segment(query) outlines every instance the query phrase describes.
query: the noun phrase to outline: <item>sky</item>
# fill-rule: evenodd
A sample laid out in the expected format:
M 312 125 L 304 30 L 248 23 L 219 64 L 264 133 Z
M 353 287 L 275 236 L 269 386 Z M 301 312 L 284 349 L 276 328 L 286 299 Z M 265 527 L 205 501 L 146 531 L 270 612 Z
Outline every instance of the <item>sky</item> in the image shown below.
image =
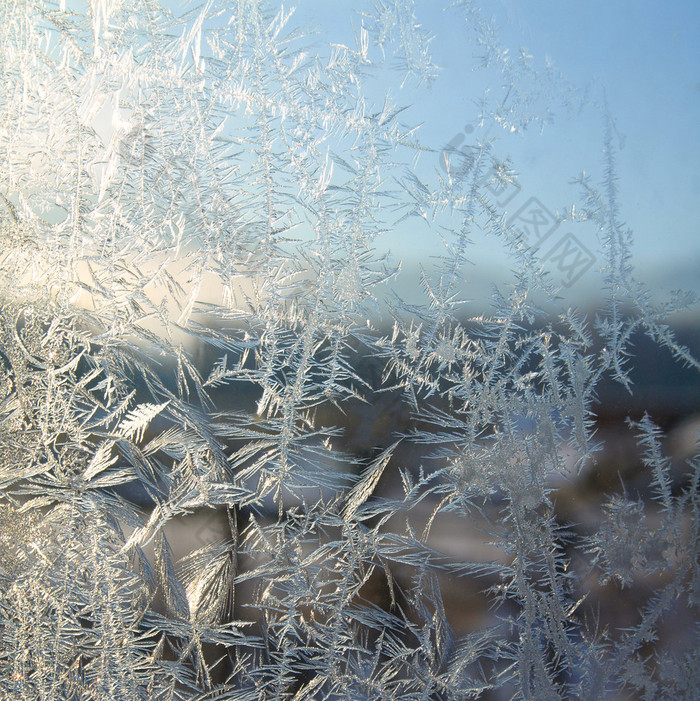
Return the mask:
M 663 297 L 668 289 L 683 288 L 700 292 L 700 195 L 700 142 L 697 137 L 700 113 L 700 3 L 682 0 L 664 3 L 645 0 L 492 0 L 477 3 L 485 20 L 493 20 L 496 42 L 513 56 L 523 52 L 540 75 L 550 63 L 561 77 L 556 90 L 567 84 L 579 91 L 567 106 L 539 95 L 532 110 L 552 110 L 551 119 L 512 131 L 479 122 L 479 101 L 487 91 L 491 99 L 501 100 L 503 77 L 495 70 L 480 70 L 468 24 L 459 10 L 436 0 L 415 0 L 416 21 L 434 36 L 430 46 L 439 74 L 430 87 L 392 72 L 380 73 L 371 90 L 379 106 L 388 92 L 395 103 L 410 106 L 401 116 L 407 124 L 420 124 L 419 139 L 434 150 L 422 155 L 415 166 L 416 175 L 434 183 L 444 172 L 443 150 L 449 145 L 460 150 L 482 138 L 494 140 L 493 155 L 511 164 L 519 187 L 502 208 L 513 221 L 534 202 L 551 218 L 581 202 L 581 191 L 572 181 L 583 172 L 589 174 L 592 183 L 599 186 L 603 176 L 604 102 L 613 118 L 621 215 L 635 242 L 633 261 L 637 276 Z M 561 294 L 580 307 L 600 293 L 601 265 L 598 231 L 591 222 L 569 223 L 546 230 L 539 253 L 551 261 L 554 276 L 562 253 L 574 251 L 581 263 L 578 271 L 560 275 Z M 332 42 L 354 45 L 354 33 L 367 21 L 356 8 L 373 4 L 344 0 L 299 0 L 290 23 L 317 30 L 316 41 L 322 46 Z M 426 251 L 427 232 L 418 220 L 390 229 L 380 243 L 403 263 L 398 285 L 403 296 L 409 296 L 420 265 L 428 262 L 435 246 Z M 470 256 L 474 264 L 467 275 L 474 296 L 487 297 L 491 284 L 508 278 L 512 262 L 486 237 L 475 236 Z M 295 5 L 279 3 L 287 12 Z M 169 3 L 178 12 L 180 0 Z
M 489 132 L 496 141 L 495 152 L 512 162 L 522 186 L 521 197 L 534 196 L 552 212 L 566 209 L 580 197 L 571 180 L 585 170 L 597 185 L 602 177 L 604 125 L 600 105 L 605 101 L 615 124 L 621 214 L 635 239 L 634 262 L 638 277 L 659 290 L 680 287 L 700 291 L 700 237 L 698 233 L 700 203 L 700 142 L 697 137 L 700 113 L 700 3 L 683 0 L 668 2 L 605 0 L 574 2 L 567 0 L 494 0 L 480 4 L 483 15 L 495 19 L 499 44 L 515 53 L 525 48 L 540 71 L 549 60 L 567 82 L 586 92 L 582 107 L 555 113 L 553 122 L 540 129 L 537 125 L 517 134 Z M 436 36 L 430 47 L 441 74 L 432 86 L 406 114 L 406 119 L 421 123 L 421 139 L 434 147 L 479 136 L 478 111 L 476 103 L 491 77 L 478 71 L 465 24 L 454 9 L 442 10 L 444 3 L 416 0 L 416 20 Z M 309 0 L 298 5 L 294 19 L 318 27 L 323 35 L 340 42 L 353 40 L 347 19 L 353 17 L 352 3 Z M 421 234 L 417 229 L 413 237 L 396 236 L 406 271 L 421 258 Z M 485 248 L 475 253 L 486 281 L 496 273 L 488 266 L 508 265 Z M 579 297 L 592 294 L 599 281 L 588 272 L 565 292 Z M 418 93 L 415 83 L 409 80 L 398 90 L 392 85 L 394 99 L 400 104 L 411 104 Z M 574 237 L 587 237 L 587 248 L 595 255 L 595 233 L 578 224 Z M 440 162 L 436 156 L 426 167 L 436 169 Z M 356 29 L 363 19 L 355 14 Z
M 608 103 L 625 144 L 619 155 L 620 183 L 627 220 L 637 235 L 640 259 L 647 263 L 659 258 L 673 262 L 693 252 L 696 263 L 700 263 L 698 233 L 700 141 L 697 137 L 700 115 L 700 4 L 678 0 L 665 3 L 648 1 L 624 2 L 620 0 L 579 3 L 544 0 L 520 0 L 508 2 L 508 15 L 514 22 L 506 36 L 514 41 L 519 30 L 532 53 L 548 52 L 567 78 L 578 85 L 589 83 L 604 88 Z

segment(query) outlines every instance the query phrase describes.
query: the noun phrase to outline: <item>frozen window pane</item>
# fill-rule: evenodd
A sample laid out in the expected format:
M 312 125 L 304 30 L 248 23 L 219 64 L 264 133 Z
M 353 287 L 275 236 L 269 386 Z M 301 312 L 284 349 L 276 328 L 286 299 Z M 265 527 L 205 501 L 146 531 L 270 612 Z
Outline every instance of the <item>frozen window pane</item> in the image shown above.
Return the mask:
M 604 699 L 698 697 L 698 505 L 700 409 L 697 222 L 698 110 L 687 76 L 697 73 L 696 6 L 618 8 L 599 2 L 576 5 L 524 1 L 419 3 L 408 0 L 310 2 L 293 11 L 278 2 L 215 0 L 205 3 L 38 0 L 0 6 L 0 539 L 0 690 L 12 699 L 325 699 Z

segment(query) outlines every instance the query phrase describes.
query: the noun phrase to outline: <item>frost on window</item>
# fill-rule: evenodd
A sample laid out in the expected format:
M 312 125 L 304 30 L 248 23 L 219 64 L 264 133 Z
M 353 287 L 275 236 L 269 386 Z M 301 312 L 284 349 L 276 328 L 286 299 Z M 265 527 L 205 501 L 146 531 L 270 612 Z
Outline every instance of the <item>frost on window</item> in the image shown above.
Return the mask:
M 629 191 L 625 125 L 601 83 L 580 84 L 543 55 L 511 44 L 488 3 L 340 2 L 319 26 L 310 7 L 249 0 L 181 4 L 116 0 L 16 0 L 0 7 L 0 541 L 0 685 L 2 699 L 185 700 L 649 699 L 698 697 L 699 517 L 697 308 L 693 291 L 666 291 L 635 265 Z M 655 235 L 673 246 L 673 227 Z

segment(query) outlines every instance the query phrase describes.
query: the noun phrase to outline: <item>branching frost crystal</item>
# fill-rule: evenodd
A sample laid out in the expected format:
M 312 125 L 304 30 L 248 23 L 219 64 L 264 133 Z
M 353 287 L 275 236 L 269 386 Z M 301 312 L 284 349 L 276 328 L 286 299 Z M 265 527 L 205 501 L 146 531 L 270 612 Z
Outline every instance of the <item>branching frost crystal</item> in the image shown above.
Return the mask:
M 499 151 L 497 136 L 549 124 L 558 108 L 582 108 L 583 98 L 551 68 L 535 69 L 532 56 L 504 49 L 492 24 L 472 0 L 447 7 L 482 69 L 495 80 L 479 103 L 481 131 L 444 149 L 425 139 L 398 97 L 439 83 L 429 27 L 414 0 L 369 1 L 351 18 L 354 44 L 305 33 L 287 7 L 260 0 L 213 1 L 175 10 L 148 0 L 8 0 L 0 8 L 0 486 L 0 694 L 3 699 L 147 700 L 536 699 L 690 698 L 698 694 L 697 620 L 700 593 L 697 435 L 682 459 L 672 456 L 664 431 L 643 411 L 629 422 L 643 466 L 629 485 L 618 466 L 595 502 L 584 483 L 603 467 L 599 392 L 612 384 L 632 389 L 636 345 L 645 337 L 696 374 L 699 361 L 676 337 L 668 319 L 694 300 L 679 294 L 661 305 L 633 275 L 631 241 L 618 200 L 616 131 L 612 115 L 600 106 L 604 160 L 578 165 L 601 174 L 580 177 L 577 203 L 561 217 L 524 191 L 517 167 Z M 572 265 L 596 266 L 606 298 L 594 314 L 570 309 L 558 294 L 580 275 L 572 267 L 560 283 L 551 268 L 573 254 Z M 480 237 L 506 258 L 512 275 L 475 303 L 470 263 Z M 396 234 L 428 251 L 407 287 L 398 251 L 382 243 Z M 632 592 L 641 581 L 652 591 L 617 620 L 605 607 L 606 592 Z M 598 236 L 554 245 L 553 231 L 566 219 L 593 222 Z M 687 625 L 670 646 L 665 627 L 682 618 Z M 569 506 L 576 488 L 588 507 Z

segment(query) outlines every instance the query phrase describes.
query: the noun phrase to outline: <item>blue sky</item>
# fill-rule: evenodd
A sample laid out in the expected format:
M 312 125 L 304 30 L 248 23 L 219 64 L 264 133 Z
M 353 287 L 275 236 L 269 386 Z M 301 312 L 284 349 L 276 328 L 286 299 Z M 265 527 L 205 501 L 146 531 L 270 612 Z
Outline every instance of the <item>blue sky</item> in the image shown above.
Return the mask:
M 647 263 L 657 258 L 678 261 L 692 251 L 699 264 L 698 223 L 698 195 L 700 191 L 700 142 L 697 137 L 700 113 L 700 3 L 675 0 L 667 3 L 647 1 L 625 2 L 619 0 L 578 3 L 549 0 L 520 0 L 508 2 L 508 13 L 514 26 L 503 37 L 515 42 L 519 31 L 532 53 L 547 52 L 572 82 L 582 85 L 590 81 L 604 88 L 610 108 L 625 143 L 619 157 L 621 187 L 625 217 L 637 236 L 640 261 Z
M 554 104 L 554 121 L 541 129 L 535 124 L 513 134 L 491 126 L 487 136 L 495 138 L 494 155 L 510 159 L 521 187 L 519 198 L 507 206 L 516 209 L 533 196 L 553 213 L 580 203 L 579 191 L 570 181 L 585 170 L 597 185 L 603 173 L 603 121 L 600 106 L 605 99 L 615 120 L 621 216 L 635 236 L 634 262 L 638 277 L 659 291 L 682 287 L 700 292 L 700 238 L 697 231 L 700 207 L 700 143 L 697 137 L 700 113 L 700 3 L 681 0 L 666 3 L 632 0 L 492 0 L 476 4 L 498 26 L 497 41 L 514 55 L 524 48 L 539 72 L 549 60 L 568 83 L 588 92 L 579 108 L 568 110 Z M 397 104 L 413 106 L 403 114 L 405 122 L 421 125 L 422 142 L 438 150 L 455 139 L 468 141 L 485 135 L 478 123 L 477 102 L 487 89 L 492 97 L 499 95 L 502 80 L 496 72 L 480 72 L 463 15 L 435 0 L 416 0 L 416 20 L 436 37 L 430 46 L 441 73 L 430 89 L 394 74 L 374 84 L 378 103 L 388 90 Z M 353 33 L 363 22 L 355 0 L 299 0 L 291 22 L 318 29 L 318 43 L 334 42 L 354 44 Z M 594 260 L 589 271 L 564 291 L 577 304 L 600 289 L 597 231 L 591 224 L 556 231 L 560 240 L 569 233 L 584 243 Z M 418 262 L 426 261 L 424 230 L 416 223 L 387 235 L 385 245 L 403 260 L 405 279 L 413 279 Z M 477 237 L 473 250 L 472 284 L 486 286 L 508 270 L 509 262 Z M 434 179 L 439 171 L 439 154 L 422 155 L 416 173 Z M 285 11 L 295 5 L 284 3 Z
M 539 70 L 549 59 L 568 82 L 589 91 L 582 111 L 556 113 L 554 123 L 540 131 L 536 126 L 521 134 L 489 133 L 497 138 L 496 153 L 511 159 L 524 187 L 554 211 L 571 205 L 579 193 L 569 182 L 583 170 L 591 174 L 595 183 L 602 174 L 603 123 L 600 111 L 592 105 L 605 99 L 616 122 L 621 213 L 635 237 L 635 263 L 639 276 L 653 286 L 672 288 L 680 285 L 700 290 L 700 238 L 697 231 L 700 205 L 700 143 L 696 137 L 700 119 L 700 3 L 681 1 L 666 3 L 644 1 L 596 0 L 583 3 L 558 0 L 498 0 L 481 4 L 483 14 L 495 18 L 500 44 L 514 53 L 524 46 Z M 442 71 L 429 92 L 418 93 L 414 81 L 397 90 L 398 80 L 392 84 L 394 99 L 400 104 L 417 102 L 406 114 L 406 119 L 422 123 L 422 140 L 433 146 L 444 145 L 475 121 L 478 113 L 475 104 L 491 77 L 474 70 L 475 62 L 464 25 L 455 10 L 442 10 L 443 3 L 417 0 L 417 20 L 434 34 L 433 56 Z M 359 27 L 361 20 L 352 10 L 353 3 L 312 1 L 300 3 L 294 18 L 317 26 L 332 40 L 350 42 L 349 18 Z M 420 255 L 421 235 L 416 231 L 414 250 L 409 237 L 401 237 L 401 256 L 407 265 Z M 576 287 L 581 295 L 597 284 L 591 274 Z

